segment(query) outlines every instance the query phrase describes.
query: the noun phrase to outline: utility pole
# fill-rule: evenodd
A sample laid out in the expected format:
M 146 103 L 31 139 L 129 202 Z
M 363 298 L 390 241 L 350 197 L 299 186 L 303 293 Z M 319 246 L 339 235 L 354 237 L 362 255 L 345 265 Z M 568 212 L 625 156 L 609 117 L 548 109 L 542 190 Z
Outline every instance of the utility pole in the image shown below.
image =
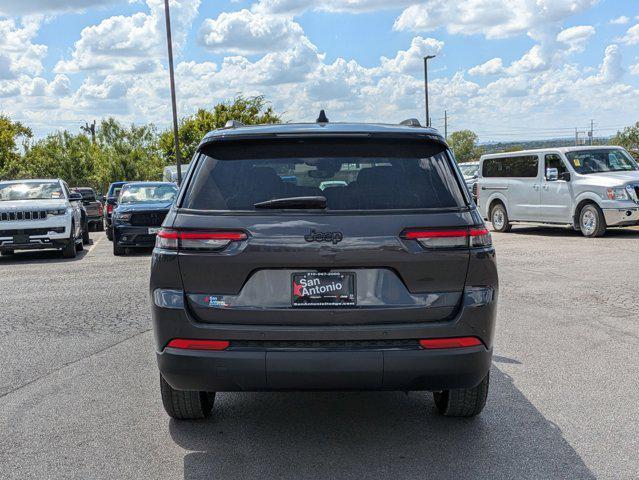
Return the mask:
M 589 135 L 590 139 L 590 143 L 591 147 L 593 144 L 594 136 L 594 120 L 592 119 L 591 118 L 590 127 Z
M 428 82 L 428 60 L 435 58 L 435 55 L 429 55 L 424 57 L 424 67 L 425 89 L 425 116 L 427 127 L 431 126 L 429 111 L 429 105 Z
M 575 127 L 575 146 L 578 146 L 578 129 L 579 128 Z
M 448 136 L 447 131 L 448 133 L 448 125 L 447 110 L 445 110 L 444 115 L 444 126 L 445 140 L 447 140 Z
M 90 134 L 92 139 L 92 143 L 95 144 L 96 142 L 96 121 L 94 120 L 92 124 L 85 122 L 85 125 L 79 128 L 87 134 Z
M 169 0 L 164 0 L 168 51 L 168 57 L 170 80 L 170 84 L 172 108 L 174 139 L 175 156 L 177 169 L 177 182 L 180 186 L 182 182 L 181 165 L 181 156 L 179 144 L 179 135 L 175 86 L 174 70 L 173 55 L 172 40 L 170 16 L 169 4 Z

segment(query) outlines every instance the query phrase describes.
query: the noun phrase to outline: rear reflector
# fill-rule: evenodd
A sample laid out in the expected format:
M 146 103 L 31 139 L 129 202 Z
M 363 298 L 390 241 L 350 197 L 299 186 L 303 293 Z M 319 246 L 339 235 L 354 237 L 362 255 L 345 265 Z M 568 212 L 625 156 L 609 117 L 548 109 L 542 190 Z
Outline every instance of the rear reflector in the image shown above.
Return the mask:
M 220 250 L 226 247 L 232 242 L 245 240 L 248 238 L 246 233 L 239 231 L 213 231 L 209 232 L 203 231 L 184 231 L 164 229 L 158 233 L 156 240 L 156 247 L 165 249 L 204 250 Z
M 200 350 L 219 351 L 227 349 L 230 345 L 230 341 L 208 340 L 184 339 L 172 339 L 167 345 L 167 347 L 172 348 L 191 350 Z
M 421 347 L 425 349 L 437 349 L 460 348 L 482 345 L 482 341 L 475 337 L 459 337 L 455 338 L 447 338 L 427 339 L 423 339 L 419 341 Z
M 412 229 L 406 230 L 401 234 L 402 238 L 409 240 L 417 240 L 420 244 L 426 248 L 445 248 L 478 247 L 489 246 L 493 243 L 490 234 L 484 226 L 477 226 L 477 227 L 450 229 L 435 229 L 431 230 L 423 229 Z

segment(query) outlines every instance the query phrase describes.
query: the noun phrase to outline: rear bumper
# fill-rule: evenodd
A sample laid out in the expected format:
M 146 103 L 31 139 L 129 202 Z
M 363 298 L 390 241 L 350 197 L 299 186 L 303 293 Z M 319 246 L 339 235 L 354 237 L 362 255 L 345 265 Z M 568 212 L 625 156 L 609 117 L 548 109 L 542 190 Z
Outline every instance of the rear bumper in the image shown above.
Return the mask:
M 480 383 L 490 369 L 492 351 L 482 346 L 441 350 L 404 349 L 390 350 L 304 350 L 291 351 L 230 349 L 218 352 L 190 351 L 168 348 L 157 354 L 158 367 L 166 381 L 175 389 L 202 391 L 257 391 L 354 390 L 428 390 L 432 391 L 473 387 Z

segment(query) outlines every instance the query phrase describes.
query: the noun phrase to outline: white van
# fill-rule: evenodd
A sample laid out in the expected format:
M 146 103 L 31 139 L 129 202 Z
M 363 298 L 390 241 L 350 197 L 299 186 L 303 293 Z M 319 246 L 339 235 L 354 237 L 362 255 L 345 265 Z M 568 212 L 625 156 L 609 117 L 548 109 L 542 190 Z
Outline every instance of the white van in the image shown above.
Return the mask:
M 176 183 L 178 179 L 177 172 L 177 165 L 172 165 L 164 168 L 163 175 L 163 181 L 168 182 L 172 182 Z M 181 164 L 181 173 L 183 179 L 186 176 L 190 167 L 190 164 Z
M 602 236 L 608 227 L 615 227 L 639 225 L 639 166 L 629 153 L 621 147 L 611 146 L 593 146 L 589 147 L 565 147 L 483 155 L 480 160 L 479 175 L 476 191 L 479 210 L 484 218 L 490 220 L 495 231 L 506 232 L 510 230 L 512 222 L 527 222 L 571 225 L 588 237 Z

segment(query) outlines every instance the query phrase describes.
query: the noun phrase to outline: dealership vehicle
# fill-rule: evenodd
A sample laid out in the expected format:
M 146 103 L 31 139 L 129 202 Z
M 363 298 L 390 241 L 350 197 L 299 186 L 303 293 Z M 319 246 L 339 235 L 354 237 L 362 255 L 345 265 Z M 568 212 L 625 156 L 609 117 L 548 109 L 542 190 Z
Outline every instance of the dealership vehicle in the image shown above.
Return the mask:
M 65 181 L 58 179 L 45 179 L 41 180 L 26 180 L 0 181 L 0 253 L 4 256 L 13 254 L 17 250 L 59 249 L 66 259 L 76 257 L 76 252 L 83 249 L 83 235 L 87 241 L 83 226 L 86 221 L 85 212 L 82 206 L 82 197 L 79 193 L 70 191 Z
M 625 149 L 614 146 L 591 146 L 553 148 L 485 155 L 481 157 L 477 192 L 479 208 L 484 218 L 490 219 L 495 231 L 508 232 L 513 222 L 527 222 L 570 225 L 587 237 L 598 237 L 604 235 L 607 227 L 619 227 L 639 225 L 639 166 Z
M 109 240 L 112 240 L 111 218 L 113 210 L 116 208 L 117 204 L 118 197 L 121 189 L 127 182 L 123 181 L 118 181 L 120 182 L 115 182 L 110 185 L 105 199 L 105 203 L 103 211 L 104 219 L 104 230 L 106 231 L 106 235 Z
M 172 165 L 164 168 L 163 175 L 163 181 L 168 182 L 177 182 L 178 178 L 177 173 L 177 165 Z M 191 164 L 181 164 L 181 172 L 182 178 L 186 177 Z
M 476 201 L 476 187 L 475 187 L 478 178 L 479 162 L 467 162 L 458 164 L 464 178 L 465 183 L 475 199 Z
M 490 236 L 463 183 L 463 179 L 441 134 L 412 120 L 398 125 L 329 123 L 322 114 L 317 123 L 244 127 L 237 124 L 209 133 L 200 144 L 185 182 L 159 233 L 153 255 L 150 286 L 162 399 L 168 415 L 178 419 L 201 418 L 210 414 L 216 391 L 365 390 L 432 391 L 440 413 L 451 416 L 476 416 L 484 407 L 488 388 L 498 287 L 495 255 Z M 322 190 L 318 187 L 325 181 L 344 181 L 347 185 Z M 281 180 L 286 176 L 297 176 L 295 184 Z
M 88 187 L 78 187 L 71 190 L 82 194 L 82 204 L 85 208 L 86 214 L 87 231 L 92 229 L 96 231 L 103 231 L 103 204 L 98 200 L 94 190 Z
M 118 205 L 112 213 L 112 228 L 113 252 L 115 256 L 126 255 L 126 248 L 147 247 L 154 247 L 156 236 L 177 194 L 177 187 L 174 183 L 160 182 L 131 182 L 124 185 L 119 193 Z

